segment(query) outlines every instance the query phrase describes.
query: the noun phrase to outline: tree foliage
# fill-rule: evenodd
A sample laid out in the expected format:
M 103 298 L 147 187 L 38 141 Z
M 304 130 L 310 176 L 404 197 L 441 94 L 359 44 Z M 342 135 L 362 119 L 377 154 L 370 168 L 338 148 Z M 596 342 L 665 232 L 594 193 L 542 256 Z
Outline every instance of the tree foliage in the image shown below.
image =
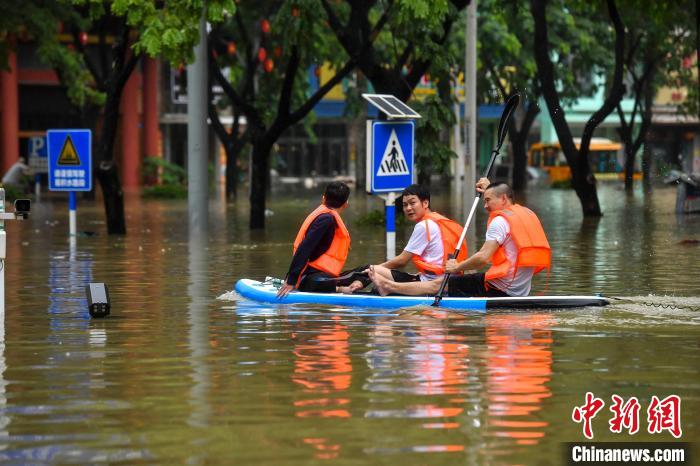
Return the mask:
M 330 24 L 340 44 L 350 56 L 358 57 L 357 69 L 371 85 L 373 92 L 391 94 L 405 101 L 411 100 L 416 86 L 427 73 L 439 87 L 447 85 L 448 91 L 421 101 L 417 99 L 411 103 L 424 117 L 418 121 L 416 136 L 416 157 L 419 179 L 423 182 L 428 182 L 430 173 L 446 173 L 450 161 L 455 155 L 444 142 L 446 138 L 446 128 L 453 124 L 452 95 L 448 90 L 452 73 L 461 57 L 463 48 L 452 39 L 454 26 L 469 0 L 434 1 L 424 0 L 409 0 L 390 2 L 360 2 L 352 1 L 337 3 L 321 0 Z
M 607 90 L 605 98 L 600 108 L 593 113 L 584 126 L 580 144 L 575 144 L 570 126 L 566 120 L 561 98 L 561 89 L 567 87 L 566 76 L 559 77 L 553 64 L 552 55 L 565 54 L 571 51 L 565 46 L 558 48 L 549 35 L 548 12 L 557 15 L 561 10 L 557 8 L 547 8 L 547 0 L 531 0 L 530 7 L 535 24 L 534 56 L 537 66 L 540 86 L 563 152 L 572 173 L 572 186 L 580 200 L 584 216 L 602 216 L 595 181 L 588 158 L 591 139 L 596 128 L 618 105 L 624 95 L 623 72 L 623 59 L 626 33 L 614 0 L 607 0 L 607 16 L 611 26 L 607 36 L 613 37 L 613 66 L 610 79 L 605 80 Z M 580 8 L 589 13 L 580 16 L 595 22 L 596 12 L 599 16 L 598 21 L 604 21 L 603 11 L 596 5 L 582 4 Z M 576 64 L 581 58 L 576 54 L 572 54 L 571 58 L 574 68 L 578 69 Z M 608 70 L 604 69 L 600 73 L 604 73 Z
M 240 139 L 248 137 L 252 145 L 252 159 L 250 228 L 264 228 L 264 214 L 268 181 L 270 151 L 275 143 L 287 128 L 305 119 L 319 101 L 355 67 L 356 59 L 348 56 L 338 44 L 323 17 L 317 14 L 322 9 L 318 0 L 299 0 L 294 2 L 271 1 L 246 4 L 224 22 L 213 29 L 210 35 L 210 71 L 215 82 L 222 86 L 235 116 L 239 112 L 245 116 L 248 128 L 244 134 L 239 135 L 236 128 L 229 134 L 218 119 L 217 109 L 212 107 L 210 113 L 215 121 L 214 126 L 230 157 L 236 155 L 228 150 L 242 147 Z M 310 71 L 317 74 L 323 64 L 328 64 L 335 74 L 327 81 L 313 86 Z
M 652 106 L 657 92 L 661 86 L 684 87 L 692 91 L 697 88 L 690 58 L 695 51 L 694 36 L 694 18 L 688 15 L 687 6 L 676 2 L 655 2 L 651 4 L 637 0 L 626 0 L 621 3 L 629 36 L 625 54 L 625 71 L 629 85 L 627 90 L 629 96 L 634 102 L 631 114 L 627 117 L 619 104 L 617 109 L 620 121 L 619 132 L 625 145 L 625 187 L 630 191 L 633 186 L 633 177 L 636 155 L 646 141 L 652 118 Z M 643 162 L 644 180 L 649 183 L 650 151 L 646 150 Z M 691 94 L 682 110 L 693 112 L 696 102 Z

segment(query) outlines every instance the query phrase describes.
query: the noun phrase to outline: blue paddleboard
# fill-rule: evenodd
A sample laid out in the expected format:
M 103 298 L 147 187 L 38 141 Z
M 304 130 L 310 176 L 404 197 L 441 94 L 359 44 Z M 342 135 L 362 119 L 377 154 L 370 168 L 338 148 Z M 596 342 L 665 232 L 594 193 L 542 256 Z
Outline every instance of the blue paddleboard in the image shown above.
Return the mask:
M 235 291 L 242 296 L 253 301 L 281 304 L 319 304 L 349 307 L 395 309 L 421 305 L 430 306 L 435 299 L 431 296 L 383 296 L 361 293 L 348 295 L 336 293 L 317 293 L 293 291 L 280 300 L 276 296 L 278 288 L 272 284 L 248 279 L 240 279 L 235 286 Z M 476 311 L 484 312 L 488 309 L 507 308 L 505 309 L 532 308 L 542 309 L 549 308 L 563 308 L 593 306 L 603 306 L 610 303 L 604 298 L 596 296 L 529 296 L 527 297 L 468 298 L 444 297 L 440 303 L 440 308 Z

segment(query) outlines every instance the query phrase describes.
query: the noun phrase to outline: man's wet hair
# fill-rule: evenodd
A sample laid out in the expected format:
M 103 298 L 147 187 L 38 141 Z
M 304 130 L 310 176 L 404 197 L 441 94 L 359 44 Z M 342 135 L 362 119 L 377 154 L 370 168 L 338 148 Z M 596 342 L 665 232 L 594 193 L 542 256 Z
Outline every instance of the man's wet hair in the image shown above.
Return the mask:
M 335 181 L 328 184 L 325 189 L 324 193 L 325 201 L 325 205 L 330 208 L 338 208 L 343 206 L 348 201 L 350 190 L 348 186 L 344 183 Z
M 404 189 L 401 195 L 403 199 L 404 196 L 414 195 L 418 197 L 421 202 L 427 200 L 430 206 L 430 194 L 429 190 L 425 187 L 417 184 L 412 184 Z
M 514 202 L 514 192 L 512 188 L 506 183 L 502 182 L 496 182 L 489 184 L 486 190 L 493 189 L 496 194 L 500 196 L 501 195 L 506 195 L 511 202 Z

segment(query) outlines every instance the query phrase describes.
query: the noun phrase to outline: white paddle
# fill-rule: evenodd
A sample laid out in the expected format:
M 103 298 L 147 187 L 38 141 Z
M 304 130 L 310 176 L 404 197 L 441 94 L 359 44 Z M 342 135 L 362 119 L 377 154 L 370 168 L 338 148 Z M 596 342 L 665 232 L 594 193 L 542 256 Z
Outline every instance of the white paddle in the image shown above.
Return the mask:
M 507 131 L 507 123 L 514 110 L 518 106 L 520 99 L 520 95 L 516 93 L 509 97 L 507 101 L 500 120 L 498 130 L 498 140 L 497 145 L 492 152 L 491 157 L 484 174 L 484 177 L 488 177 L 498 155 L 506 135 Z M 482 193 L 477 193 L 468 216 L 455 251 L 450 257 L 452 259 L 456 258 L 465 239 L 468 229 L 476 210 L 478 204 L 482 196 Z M 441 300 L 450 275 L 449 273 L 445 273 L 439 290 L 431 306 L 438 307 Z

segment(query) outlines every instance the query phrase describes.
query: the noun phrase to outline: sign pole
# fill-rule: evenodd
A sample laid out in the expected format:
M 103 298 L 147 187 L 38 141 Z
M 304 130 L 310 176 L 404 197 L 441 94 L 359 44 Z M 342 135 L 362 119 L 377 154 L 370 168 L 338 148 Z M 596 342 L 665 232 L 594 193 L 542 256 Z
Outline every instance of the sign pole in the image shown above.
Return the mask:
M 395 254 L 396 248 L 396 237 L 395 214 L 395 201 L 396 195 L 393 191 L 382 197 L 385 201 L 385 215 L 386 237 L 386 259 L 389 260 L 393 259 L 397 255 Z
M 422 117 L 416 112 L 394 96 L 381 94 L 362 94 L 363 98 L 369 102 L 386 116 L 389 120 L 367 120 L 367 163 L 366 192 L 377 195 L 385 202 L 386 259 L 390 260 L 396 257 L 396 237 L 395 204 L 396 194 L 415 182 L 415 159 L 414 155 L 415 137 L 415 119 Z
M 37 203 L 40 202 L 41 188 L 41 178 L 40 174 L 36 174 L 35 177 L 35 199 Z
M 5 308 L 5 269 L 6 247 L 6 235 L 4 223 L 4 220 L 0 220 L 0 297 L 0 317 L 4 324 Z M 0 188 L 0 213 L 5 213 L 5 192 L 3 188 Z
M 77 198 L 75 191 L 69 191 L 69 232 L 70 236 L 76 236 L 77 232 L 77 220 L 76 216 Z
M 52 129 L 47 131 L 49 190 L 54 191 L 64 191 L 69 193 L 69 237 L 73 247 L 77 233 L 77 217 L 76 212 L 78 191 L 91 191 L 92 184 L 91 131 L 84 129 Z

